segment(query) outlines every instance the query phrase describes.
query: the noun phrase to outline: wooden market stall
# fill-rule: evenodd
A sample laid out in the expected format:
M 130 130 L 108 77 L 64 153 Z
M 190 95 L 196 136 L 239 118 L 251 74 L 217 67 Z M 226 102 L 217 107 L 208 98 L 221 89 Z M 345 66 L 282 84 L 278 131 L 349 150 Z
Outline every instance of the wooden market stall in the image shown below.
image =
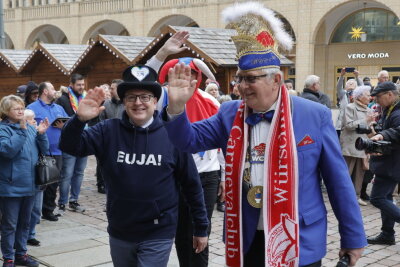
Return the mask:
M 96 39 L 92 41 L 91 45 L 86 50 L 84 54 L 79 58 L 78 62 L 73 71 L 86 76 L 87 88 L 91 88 L 105 83 L 110 84 L 113 79 L 121 79 L 123 71 L 129 66 L 132 65 L 132 61 L 137 55 L 141 51 L 148 45 L 153 38 L 149 37 L 119 36 L 109 35 L 98 35 Z
M 83 55 L 88 46 L 88 45 L 53 44 L 38 43 L 28 59 L 25 61 L 20 69 L 20 74 L 30 76 L 30 79 L 38 84 L 44 81 L 48 81 L 52 83 L 56 90 L 61 86 L 69 86 L 69 77 L 77 63 L 78 59 Z
M 30 50 L 21 50 L 1 49 L 0 52 L 0 99 L 7 95 L 16 93 L 16 88 L 20 85 L 26 84 L 30 80 L 30 76 L 26 76 L 18 74 L 18 72 L 22 65 L 27 59 L 30 55 L 32 51 Z

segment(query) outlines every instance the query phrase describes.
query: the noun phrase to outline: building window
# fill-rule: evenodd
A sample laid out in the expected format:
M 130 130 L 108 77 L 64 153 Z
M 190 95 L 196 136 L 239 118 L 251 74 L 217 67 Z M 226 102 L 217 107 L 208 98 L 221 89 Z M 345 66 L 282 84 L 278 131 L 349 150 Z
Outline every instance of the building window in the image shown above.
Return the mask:
M 361 31 L 366 33 L 366 39 L 362 41 L 370 42 L 377 41 L 400 40 L 400 29 L 399 20 L 395 14 L 389 11 L 381 9 L 364 9 L 356 12 L 347 17 L 339 24 L 334 33 L 331 42 L 334 43 L 338 43 L 361 42 L 362 38 L 352 38 L 352 34 L 349 33 L 353 31 L 352 27 L 357 28 L 363 27 Z

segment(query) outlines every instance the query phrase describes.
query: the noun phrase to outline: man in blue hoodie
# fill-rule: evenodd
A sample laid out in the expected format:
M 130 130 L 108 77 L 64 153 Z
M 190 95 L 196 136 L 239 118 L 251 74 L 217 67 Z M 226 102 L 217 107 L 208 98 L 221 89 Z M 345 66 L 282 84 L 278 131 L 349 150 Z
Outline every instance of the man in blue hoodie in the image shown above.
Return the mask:
M 125 107 L 122 119 L 118 118 L 103 121 L 92 127 L 84 129 L 86 122 L 97 116 L 104 108 L 101 104 L 104 100 L 104 93 L 100 87 L 90 91 L 80 103 L 77 111 L 62 130 L 60 145 L 61 151 L 80 157 L 96 154 L 104 174 L 107 191 L 107 206 L 108 228 L 112 260 L 115 266 L 167 266 L 168 260 L 176 230 L 178 213 L 179 186 L 180 186 L 191 209 L 194 226 L 193 246 L 199 254 L 207 245 L 207 232 L 208 222 L 200 180 L 191 154 L 179 152 L 169 140 L 156 108 L 157 101 L 161 94 L 161 87 L 157 82 L 157 72 L 146 66 L 132 66 L 125 70 L 123 77 L 124 82 L 118 86 L 118 94 Z

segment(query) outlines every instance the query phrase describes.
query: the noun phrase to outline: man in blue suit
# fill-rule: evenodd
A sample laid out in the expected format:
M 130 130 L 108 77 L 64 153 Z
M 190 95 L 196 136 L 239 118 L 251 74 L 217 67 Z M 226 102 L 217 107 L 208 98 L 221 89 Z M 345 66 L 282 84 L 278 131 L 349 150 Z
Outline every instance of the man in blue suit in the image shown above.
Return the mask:
M 226 262 L 228 266 L 321 266 L 321 260 L 326 253 L 327 214 L 320 187 L 320 176 L 324 180 L 333 210 L 339 222 L 341 241 L 340 257 L 346 254 L 350 257 L 350 267 L 361 257 L 366 241 L 361 214 L 355 194 L 332 122 L 330 110 L 322 105 L 297 97 L 289 97 L 283 84 L 283 75 L 279 68 L 278 46 L 291 50 L 291 37 L 280 27 L 281 23 L 271 11 L 254 2 L 238 4 L 225 10 L 223 14 L 229 27 L 237 30 L 238 35 L 232 37 L 238 50 L 239 63 L 236 80 L 239 84 L 243 101 L 233 101 L 222 104 L 218 113 L 209 119 L 190 124 L 185 112 L 185 104 L 192 95 L 196 81 L 190 82 L 190 67 L 179 64 L 169 71 L 169 104 L 162 114 L 170 139 L 179 149 L 193 153 L 199 151 L 221 147 L 226 157 L 226 213 L 225 222 Z

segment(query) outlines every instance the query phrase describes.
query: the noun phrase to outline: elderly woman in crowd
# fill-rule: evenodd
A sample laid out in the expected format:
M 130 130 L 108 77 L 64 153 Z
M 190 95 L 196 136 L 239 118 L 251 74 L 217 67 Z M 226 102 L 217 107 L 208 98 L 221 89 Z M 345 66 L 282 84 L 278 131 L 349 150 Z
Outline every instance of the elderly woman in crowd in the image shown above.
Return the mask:
M 337 118 L 336 124 L 335 124 L 338 135 L 339 137 L 342 127 L 342 119 L 344 115 L 345 109 L 347 105 L 348 104 L 353 102 L 353 90 L 358 86 L 364 85 L 363 84 L 363 83 L 359 77 L 359 72 L 356 70 L 353 71 L 354 75 L 355 75 L 356 79 L 350 79 L 346 82 L 344 87 L 344 76 L 346 72 L 345 68 L 342 68 L 340 77 L 339 78 L 337 85 L 337 96 L 339 107 L 339 114 Z
M 47 119 L 43 120 L 36 128 L 25 121 L 24 116 L 24 101 L 18 96 L 10 95 L 3 98 L 0 102 L 0 116 L 2 120 L 0 123 L 0 206 L 2 217 L 0 229 L 1 231 L 1 249 L 4 260 L 3 267 L 12 267 L 16 265 L 29 266 L 39 266 L 38 262 L 34 260 L 27 255 L 27 242 L 29 231 L 31 214 L 34 202 L 35 184 L 35 164 L 37 163 L 39 152 L 47 155 L 48 145 L 48 140 L 45 133 L 50 124 Z
M 375 116 L 372 111 L 368 107 L 370 100 L 370 86 L 360 86 L 355 89 L 353 93 L 354 101 L 346 106 L 342 124 L 343 125 L 340 137 L 340 143 L 345 160 L 348 166 L 349 172 L 352 177 L 355 190 L 358 196 L 360 196 L 361 189 L 363 181 L 364 173 L 367 168 L 367 156 L 364 151 L 357 150 L 355 147 L 355 142 L 358 137 L 367 138 L 367 134 L 359 134 L 356 129 L 362 127 L 367 127 L 369 128 L 374 120 Z M 362 205 L 367 205 L 360 197 L 358 202 Z
M 216 99 L 218 100 L 220 96 L 219 91 L 219 86 L 215 83 L 212 82 L 210 83 L 206 86 L 205 91 L 211 95 Z

